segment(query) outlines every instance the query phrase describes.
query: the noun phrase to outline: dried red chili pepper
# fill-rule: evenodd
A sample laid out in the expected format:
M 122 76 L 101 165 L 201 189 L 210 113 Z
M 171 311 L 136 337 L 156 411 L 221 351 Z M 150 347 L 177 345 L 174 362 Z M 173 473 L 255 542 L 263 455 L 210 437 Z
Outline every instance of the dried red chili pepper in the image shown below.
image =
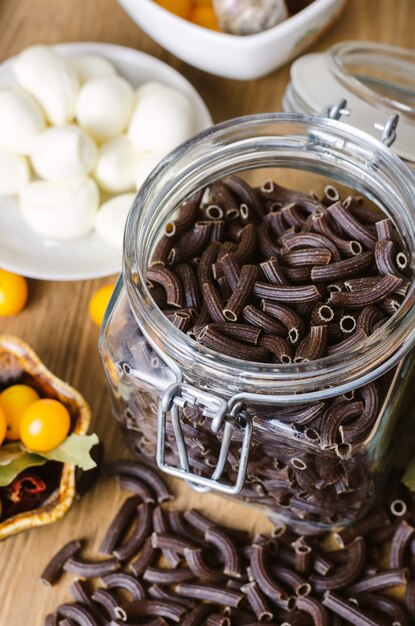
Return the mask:
M 5 505 L 5 510 L 7 517 L 18 513 L 27 510 L 34 508 L 47 497 L 47 484 L 40 478 L 33 474 L 26 474 L 16 477 L 9 486 L 1 490 L 1 495 L 10 503 L 9 506 Z
M 14 503 L 18 503 L 27 500 L 32 502 L 39 499 L 39 495 L 47 489 L 45 482 L 38 477 L 32 474 L 29 474 L 22 477 L 17 477 L 6 490 L 6 497 Z

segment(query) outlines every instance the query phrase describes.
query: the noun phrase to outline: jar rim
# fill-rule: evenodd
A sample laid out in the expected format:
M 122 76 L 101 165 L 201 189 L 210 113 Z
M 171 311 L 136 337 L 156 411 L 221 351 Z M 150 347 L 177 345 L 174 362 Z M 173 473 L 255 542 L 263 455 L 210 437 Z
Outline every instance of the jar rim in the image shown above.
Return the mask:
M 155 304 L 146 285 L 142 254 L 136 238 L 140 228 L 154 226 L 155 209 L 169 183 L 169 192 L 181 179 L 174 174 L 181 162 L 188 163 L 201 145 L 213 154 L 222 139 L 241 128 L 247 133 L 264 126 L 299 125 L 307 137 L 312 132 L 323 132 L 325 137 L 332 136 L 336 142 L 354 139 L 357 146 L 391 168 L 401 196 L 399 202 L 411 240 L 411 248 L 415 251 L 415 196 L 409 192 L 410 187 L 415 188 L 415 177 L 403 162 L 388 148 L 364 132 L 332 119 L 293 113 L 269 113 L 236 118 L 214 126 L 202 132 L 180 146 L 164 158 L 153 171 L 137 195 L 127 221 L 124 243 L 123 276 L 131 309 L 145 337 L 159 354 L 176 372 L 183 368 L 196 376 L 227 385 L 244 391 L 277 395 L 283 401 L 290 402 L 309 401 L 320 396 L 323 387 L 327 397 L 342 393 L 373 380 L 399 362 L 415 343 L 415 284 L 413 280 L 400 310 L 377 332 L 344 353 L 298 364 L 255 364 L 214 352 L 193 340 L 175 327 Z M 184 183 L 181 190 L 182 198 L 176 206 L 190 194 Z M 152 218 L 146 224 L 144 220 L 145 206 L 147 212 L 153 212 Z

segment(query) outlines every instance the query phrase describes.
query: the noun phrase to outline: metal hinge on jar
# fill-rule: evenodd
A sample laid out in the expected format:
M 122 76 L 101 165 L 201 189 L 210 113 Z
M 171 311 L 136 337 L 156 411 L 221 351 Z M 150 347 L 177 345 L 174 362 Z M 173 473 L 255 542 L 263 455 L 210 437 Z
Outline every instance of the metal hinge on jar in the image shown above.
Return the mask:
M 192 488 L 200 492 L 205 492 L 213 489 L 229 495 L 237 495 L 242 489 L 244 484 L 247 466 L 252 433 L 252 421 L 242 402 L 227 401 L 210 393 L 203 391 L 183 382 L 173 384 L 167 388 L 160 402 L 158 413 L 157 463 L 160 469 L 168 474 L 184 479 Z M 198 408 L 203 416 L 211 419 L 212 436 L 221 431 L 222 439 L 217 464 L 210 478 L 200 476 L 191 471 L 186 445 L 180 421 L 180 410 L 188 406 Z M 234 484 L 227 484 L 221 480 L 226 463 L 232 439 L 232 435 L 235 430 L 243 431 L 243 437 L 237 474 Z M 166 449 L 166 428 L 169 415 L 171 420 L 177 447 L 180 467 L 176 467 L 169 464 L 165 461 Z
M 395 113 L 390 115 L 387 119 L 385 124 L 377 121 L 373 126 L 382 133 L 380 138 L 380 142 L 389 147 L 395 142 L 397 136 L 396 133 L 396 129 L 399 122 L 399 115 Z M 322 115 L 339 121 L 343 116 L 347 117 L 351 115 L 351 110 L 347 106 L 347 100 L 342 98 L 333 104 L 325 108 Z

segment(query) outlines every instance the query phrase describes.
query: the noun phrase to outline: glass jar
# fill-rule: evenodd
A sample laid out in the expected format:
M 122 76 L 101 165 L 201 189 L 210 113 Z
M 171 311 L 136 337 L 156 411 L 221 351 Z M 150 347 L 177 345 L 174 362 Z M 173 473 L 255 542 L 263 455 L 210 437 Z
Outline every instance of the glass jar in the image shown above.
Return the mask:
M 302 115 L 276 113 L 236 119 L 209 129 L 178 148 L 159 164 L 137 196 L 127 222 L 124 249 L 124 267 L 108 309 L 101 334 L 100 348 L 111 394 L 114 415 L 119 422 L 133 451 L 172 475 L 183 478 L 198 491 L 213 489 L 259 507 L 308 533 L 342 526 L 361 516 L 372 503 L 386 477 L 397 442 L 398 420 L 410 418 L 402 409 L 414 387 L 410 376 L 413 360 L 410 352 L 415 340 L 414 283 L 410 287 L 399 311 L 382 327 L 348 351 L 311 362 L 292 364 L 258 364 L 235 359 L 209 350 L 173 326 L 152 299 L 146 284 L 146 268 L 165 224 L 173 219 L 178 206 L 193 192 L 224 176 L 257 168 L 286 168 L 317 173 L 357 190 L 379 206 L 394 222 L 412 259 L 415 249 L 415 178 L 401 160 L 379 141 L 334 119 Z M 323 419 L 330 408 L 356 400 L 363 403 L 367 425 L 341 442 L 335 439 Z

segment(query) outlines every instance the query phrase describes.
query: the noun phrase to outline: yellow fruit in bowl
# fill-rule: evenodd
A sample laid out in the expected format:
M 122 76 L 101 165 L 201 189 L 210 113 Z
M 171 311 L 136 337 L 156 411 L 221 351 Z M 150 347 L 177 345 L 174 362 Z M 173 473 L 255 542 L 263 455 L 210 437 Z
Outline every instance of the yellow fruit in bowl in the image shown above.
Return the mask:
M 192 0 L 157 0 L 157 3 L 165 9 L 169 11 L 182 18 L 187 19 L 189 18 L 192 6 Z
M 3 411 L 0 406 L 0 445 L 2 444 L 5 438 L 7 425 L 6 419 L 5 415 Z M 1 508 L 0 510 L 0 516 L 1 514 Z
M 64 405 L 58 401 L 53 399 L 41 399 L 33 403 L 27 408 L 22 417 L 20 424 L 20 438 L 25 447 L 34 452 L 47 452 L 59 446 L 66 438 L 69 432 L 71 424 L 70 414 Z
M 0 395 L 0 407 L 4 413 L 7 425 L 6 438 L 12 441 L 20 439 L 19 427 L 22 416 L 25 411 L 31 404 L 39 399 L 39 395 L 33 388 L 28 385 L 20 384 L 16 384 L 5 389 Z
M 206 4 L 197 4 L 191 13 L 190 19 L 193 23 L 202 27 L 212 30 L 219 30 L 218 22 L 213 7 Z

